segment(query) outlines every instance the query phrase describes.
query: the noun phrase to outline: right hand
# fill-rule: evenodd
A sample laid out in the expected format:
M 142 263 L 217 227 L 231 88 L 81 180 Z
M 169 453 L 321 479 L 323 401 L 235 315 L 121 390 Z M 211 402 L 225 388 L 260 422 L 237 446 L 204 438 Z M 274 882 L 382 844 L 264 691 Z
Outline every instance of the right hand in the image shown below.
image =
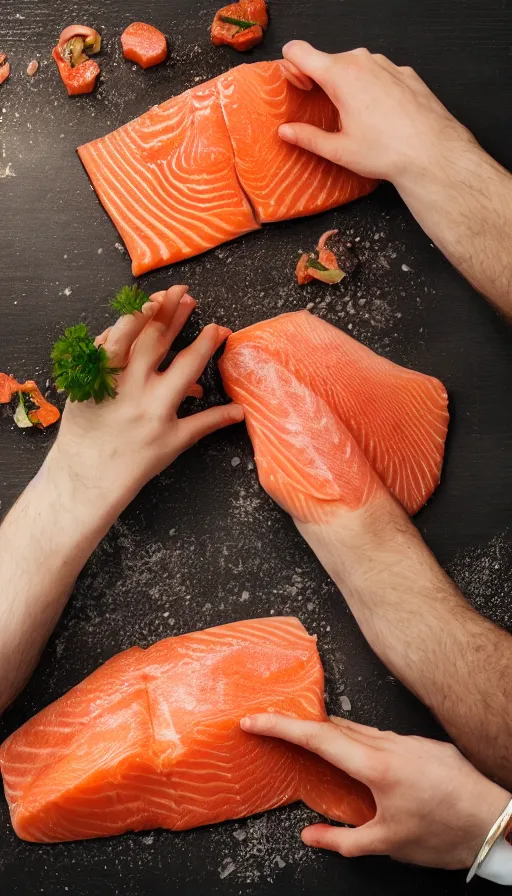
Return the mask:
M 280 738 L 314 752 L 368 786 L 372 791 L 377 807 L 375 818 L 355 829 L 317 823 L 304 829 L 302 839 L 308 845 L 336 851 L 347 857 L 381 854 L 406 862 L 447 869 L 470 868 L 490 829 L 511 799 L 506 791 L 480 774 L 453 745 L 415 736 L 402 736 L 342 719 L 333 719 L 329 722 L 306 721 L 275 714 L 258 714 L 241 719 L 241 728 L 249 733 Z
M 411 68 L 397 66 L 384 56 L 360 49 L 332 55 L 319 51 L 304 41 L 292 41 L 283 47 L 283 57 L 320 85 L 338 109 L 342 126 L 341 132 L 331 133 L 303 123 L 291 123 L 280 126 L 279 133 L 282 139 L 311 151 L 366 177 L 388 180 L 398 186 L 403 175 L 413 169 L 421 171 L 442 164 L 443 157 L 462 145 L 475 144 L 474 138 L 449 112 Z

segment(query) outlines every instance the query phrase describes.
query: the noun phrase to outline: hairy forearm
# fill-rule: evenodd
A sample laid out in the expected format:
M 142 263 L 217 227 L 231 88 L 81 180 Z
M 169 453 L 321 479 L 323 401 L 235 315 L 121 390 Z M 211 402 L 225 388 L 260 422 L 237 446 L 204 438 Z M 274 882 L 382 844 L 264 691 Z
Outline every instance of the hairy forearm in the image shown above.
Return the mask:
M 429 157 L 424 165 L 402 173 L 395 185 L 418 222 L 437 246 L 473 286 L 508 316 L 512 316 L 512 255 L 510 237 L 512 230 L 512 176 L 485 152 L 462 128 L 461 139 L 455 140 L 450 137 L 434 157 Z
M 117 510 L 76 476 L 60 455 L 57 447 L 51 451 L 41 469 L 11 510 L 0 528 L 0 713 L 9 705 L 28 679 L 64 607 L 75 580 L 89 556 L 115 519 Z
M 512 714 L 510 710 L 510 695 L 512 691 L 512 636 L 475 612 L 439 565 L 402 509 L 392 500 L 380 500 L 371 507 L 354 513 L 341 512 L 326 525 L 298 524 L 299 529 L 342 592 L 370 645 L 393 673 L 429 707 L 460 748 L 481 771 L 510 788 L 512 784 Z

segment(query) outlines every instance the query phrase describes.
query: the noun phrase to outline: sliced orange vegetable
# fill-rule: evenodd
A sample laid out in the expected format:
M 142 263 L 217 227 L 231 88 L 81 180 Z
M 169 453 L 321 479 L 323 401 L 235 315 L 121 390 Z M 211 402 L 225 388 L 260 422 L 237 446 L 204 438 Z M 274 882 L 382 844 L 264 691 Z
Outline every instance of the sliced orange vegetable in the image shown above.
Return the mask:
M 7 62 L 7 57 L 5 53 L 0 53 L 0 84 L 7 80 L 10 74 L 10 65 L 8 61 Z
M 221 8 L 215 15 L 211 29 L 211 38 L 213 43 L 218 46 L 223 44 L 228 45 L 240 51 L 245 51 L 260 43 L 263 39 L 264 33 L 268 25 L 268 14 L 265 0 L 242 0 Z
M 124 57 L 129 60 L 136 63 L 144 69 L 162 63 L 167 57 L 168 48 L 165 35 L 153 26 L 142 22 L 134 22 L 127 27 L 121 36 L 121 41 Z
M 57 45 L 53 50 L 52 55 L 58 67 L 61 78 L 65 86 L 69 96 L 85 94 L 90 93 L 94 88 L 100 69 L 98 65 L 94 60 L 88 59 L 73 67 L 70 62 L 63 58 L 61 48 Z
M 45 399 L 35 382 L 30 380 L 21 384 L 13 377 L 4 373 L 0 373 L 0 403 L 9 403 L 19 393 L 28 394 L 32 402 L 37 405 L 37 409 L 30 410 L 27 415 L 32 425 L 42 428 L 46 427 L 56 422 L 60 416 L 59 410 L 52 404 Z
M 299 70 L 294 64 L 287 60 L 281 60 L 280 64 L 283 74 L 288 81 L 298 88 L 306 91 L 310 91 L 313 88 L 314 84 L 313 80 L 308 76 Z
M 339 230 L 329 230 L 322 234 L 317 245 L 317 254 L 313 253 L 306 253 L 301 256 L 297 265 L 296 272 L 297 280 L 300 285 L 304 285 L 314 279 L 330 284 L 339 283 L 347 274 L 340 269 L 336 256 L 330 249 L 326 248 L 326 243 L 329 238 L 337 234 Z

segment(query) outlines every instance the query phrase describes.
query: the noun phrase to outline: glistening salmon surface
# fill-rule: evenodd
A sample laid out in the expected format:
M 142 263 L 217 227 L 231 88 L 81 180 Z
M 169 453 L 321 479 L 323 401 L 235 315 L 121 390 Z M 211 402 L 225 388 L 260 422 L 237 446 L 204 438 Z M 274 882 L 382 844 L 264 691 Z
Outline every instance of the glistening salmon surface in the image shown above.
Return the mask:
M 151 109 L 145 114 L 104 137 L 79 147 L 78 152 L 99 198 L 123 238 L 131 258 L 135 277 L 158 267 L 189 258 L 260 227 L 264 223 L 313 214 L 347 203 L 370 192 L 377 184 L 279 139 L 277 127 L 288 121 L 302 121 L 333 132 L 340 127 L 337 110 L 320 87 L 306 92 L 289 83 L 277 61 L 241 65 Z
M 315 755 L 279 740 L 244 733 L 238 723 L 245 714 L 272 710 L 307 719 L 328 720 L 324 704 L 324 677 L 315 639 L 295 617 L 275 617 L 237 622 L 160 641 L 145 651 L 136 646 L 114 657 L 68 693 L 49 706 L 11 735 L 0 749 L 0 765 L 14 829 L 20 838 L 36 842 L 56 842 L 107 836 L 158 827 L 181 830 L 250 815 L 301 800 L 312 809 L 336 820 L 360 825 L 374 816 L 374 803 L 369 789 Z
M 387 486 L 411 515 L 418 511 L 439 484 L 449 417 L 446 391 L 440 380 L 397 365 L 375 353 L 343 332 L 304 310 L 263 321 L 229 336 L 220 367 L 227 395 L 243 406 L 261 484 L 274 499 L 295 518 L 304 521 L 319 521 L 334 507 L 361 508 Z

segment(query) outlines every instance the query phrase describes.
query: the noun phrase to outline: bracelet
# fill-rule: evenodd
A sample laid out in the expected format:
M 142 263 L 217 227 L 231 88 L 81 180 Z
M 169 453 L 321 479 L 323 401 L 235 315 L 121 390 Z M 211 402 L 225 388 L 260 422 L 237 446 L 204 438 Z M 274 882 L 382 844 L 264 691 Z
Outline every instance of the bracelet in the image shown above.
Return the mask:
M 465 882 L 469 883 L 480 868 L 492 849 L 502 836 L 507 830 L 512 821 L 512 798 L 489 832 L 470 869 Z

